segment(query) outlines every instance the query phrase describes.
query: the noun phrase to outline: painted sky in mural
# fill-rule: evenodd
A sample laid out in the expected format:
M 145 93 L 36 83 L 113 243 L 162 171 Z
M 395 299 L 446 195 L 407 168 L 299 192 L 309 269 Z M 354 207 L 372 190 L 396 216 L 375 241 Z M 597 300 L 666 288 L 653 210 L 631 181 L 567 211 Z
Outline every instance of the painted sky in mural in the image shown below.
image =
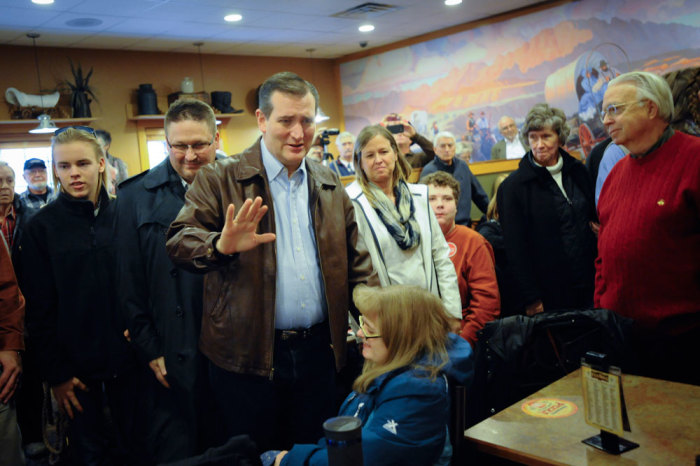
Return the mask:
M 340 68 L 346 128 L 356 133 L 365 125 L 378 122 L 388 113 L 397 112 L 408 118 L 427 135 L 432 134 L 433 127 L 454 132 L 459 138 L 464 137 L 470 111 L 476 119 L 484 116 L 493 132 L 489 137 L 500 137 L 495 129 L 499 117 L 508 113 L 520 124 L 529 109 L 536 103 L 545 101 L 564 110 L 571 121 L 573 145 L 578 144 L 578 131 L 583 124 L 587 127 L 594 141 L 605 137 L 599 119 L 600 102 L 609 78 L 620 72 L 641 69 L 660 73 L 700 65 L 700 2 L 692 0 L 587 0 L 573 3 L 342 64 Z

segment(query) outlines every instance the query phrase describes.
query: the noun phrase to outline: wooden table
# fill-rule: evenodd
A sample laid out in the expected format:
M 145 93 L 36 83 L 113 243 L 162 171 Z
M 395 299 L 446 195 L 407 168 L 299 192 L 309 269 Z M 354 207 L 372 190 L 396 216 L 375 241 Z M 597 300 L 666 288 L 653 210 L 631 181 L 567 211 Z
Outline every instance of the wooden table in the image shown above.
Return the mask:
M 696 455 L 700 455 L 700 387 L 630 375 L 623 375 L 623 390 L 632 432 L 625 432 L 623 438 L 638 443 L 640 447 L 619 455 L 611 455 L 582 443 L 583 439 L 596 435 L 599 431 L 585 423 L 585 418 L 581 382 L 581 373 L 580 369 L 550 385 L 465 431 L 465 438 L 482 452 L 525 464 L 608 465 L 694 465 Z M 521 409 L 524 402 L 537 398 L 555 398 L 574 403 L 578 409 L 572 416 L 558 418 L 542 418 L 527 414 Z

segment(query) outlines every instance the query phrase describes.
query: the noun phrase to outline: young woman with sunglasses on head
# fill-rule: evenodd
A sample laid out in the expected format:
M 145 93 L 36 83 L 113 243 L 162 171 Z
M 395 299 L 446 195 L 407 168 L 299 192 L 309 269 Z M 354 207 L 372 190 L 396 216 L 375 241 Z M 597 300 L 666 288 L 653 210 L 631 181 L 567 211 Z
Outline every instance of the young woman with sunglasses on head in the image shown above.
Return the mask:
M 50 385 L 60 410 L 70 418 L 68 429 L 70 464 L 137 464 L 126 457 L 126 432 L 131 433 L 134 411 L 131 400 L 134 390 L 133 355 L 123 333 L 126 326 L 116 308 L 114 295 L 113 202 L 106 190 L 107 185 L 104 154 L 91 127 L 68 127 L 55 132 L 52 145 L 54 185 L 61 187 L 57 200 L 41 209 L 29 222 L 21 247 L 21 264 L 26 283 L 24 289 L 27 302 L 26 322 L 28 330 L 35 342 L 42 378 Z M 109 407 L 118 438 L 108 435 L 105 405 Z
M 395 465 L 413 464 L 420 465 L 449 464 L 451 451 L 447 435 L 447 427 L 450 416 L 449 410 L 448 379 L 461 385 L 470 384 L 473 374 L 472 350 L 469 343 L 450 331 L 450 320 L 440 299 L 426 290 L 413 286 L 396 285 L 383 288 L 356 287 L 353 294 L 355 304 L 361 313 L 358 335 L 362 340 L 362 352 L 365 362 L 362 373 L 354 382 L 354 390 L 343 403 L 338 415 L 358 417 L 362 422 L 362 446 L 365 465 Z M 288 452 L 280 452 L 275 464 L 288 465 L 328 465 L 328 455 L 323 441 L 315 445 L 296 445 Z

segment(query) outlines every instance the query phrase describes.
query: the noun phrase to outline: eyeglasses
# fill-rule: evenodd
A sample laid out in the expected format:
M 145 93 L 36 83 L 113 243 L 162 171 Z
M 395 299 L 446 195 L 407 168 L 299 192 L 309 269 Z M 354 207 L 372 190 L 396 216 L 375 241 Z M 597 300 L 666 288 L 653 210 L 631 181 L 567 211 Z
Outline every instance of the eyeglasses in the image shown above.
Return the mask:
M 612 104 L 608 105 L 605 109 L 602 110 L 601 117 L 601 121 L 604 121 L 606 115 L 612 118 L 618 117 L 624 113 L 626 108 L 631 105 L 641 103 L 645 100 L 638 100 L 636 101 L 628 102 L 624 103 Z
M 74 126 L 68 126 L 60 128 L 54 132 L 54 136 L 56 136 L 70 129 L 78 130 L 81 131 L 86 132 L 93 136 L 94 137 L 96 137 L 96 132 L 93 128 L 85 126 L 76 125 Z
M 170 144 L 169 141 L 167 143 L 170 148 L 177 153 L 186 153 L 188 149 L 192 149 L 193 153 L 200 153 L 204 151 L 210 147 L 213 144 L 214 140 L 213 138 L 209 143 L 201 142 L 190 144 Z
M 364 338 L 367 339 L 379 338 L 382 336 L 379 334 L 373 334 L 371 333 L 366 329 L 364 320 L 363 316 L 359 316 L 359 326 L 362 331 L 364 335 Z

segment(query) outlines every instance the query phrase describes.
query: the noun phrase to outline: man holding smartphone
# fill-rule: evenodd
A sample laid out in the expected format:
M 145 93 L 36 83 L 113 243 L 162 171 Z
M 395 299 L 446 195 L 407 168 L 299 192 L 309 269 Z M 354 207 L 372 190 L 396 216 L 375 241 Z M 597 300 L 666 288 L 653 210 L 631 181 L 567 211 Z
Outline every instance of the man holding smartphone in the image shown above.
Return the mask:
M 394 113 L 386 116 L 380 124 L 386 127 L 393 135 L 399 148 L 413 168 L 422 168 L 435 157 L 432 141 L 417 133 L 416 129 L 408 121 L 403 119 L 400 115 Z M 415 153 L 411 151 L 411 145 L 416 144 L 421 148 L 422 152 Z

